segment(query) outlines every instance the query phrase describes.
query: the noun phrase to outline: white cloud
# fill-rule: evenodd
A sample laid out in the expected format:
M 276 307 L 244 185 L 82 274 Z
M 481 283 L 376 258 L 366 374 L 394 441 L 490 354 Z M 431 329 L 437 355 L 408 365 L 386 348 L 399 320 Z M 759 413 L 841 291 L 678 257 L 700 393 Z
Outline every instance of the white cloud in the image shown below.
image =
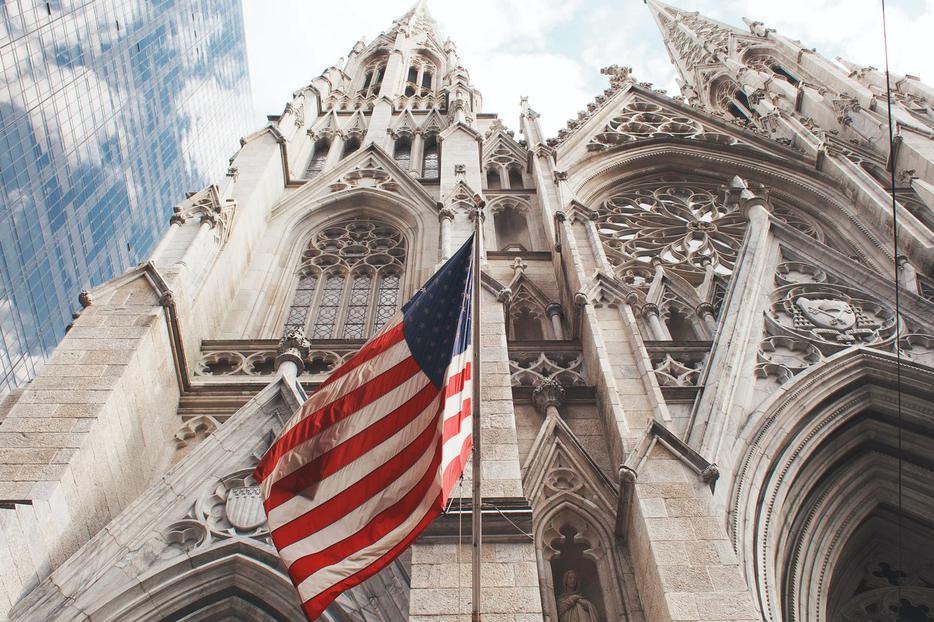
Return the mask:
M 471 3 L 431 0 L 429 8 L 445 36 L 453 38 L 473 81 L 483 94 L 485 111 L 499 113 L 511 128 L 518 130 L 519 97 L 526 94 L 537 111 L 546 134 L 552 135 L 607 85 L 598 68 L 611 64 L 632 66 L 636 76 L 676 95 L 675 73 L 647 5 L 636 0 L 480 0 Z M 390 3 L 369 0 L 347 3 L 245 0 L 246 29 L 258 124 L 264 123 L 266 114 L 279 113 L 292 93 L 346 53 L 362 34 L 368 42 L 410 8 L 415 0 Z M 779 3 L 764 3 L 759 0 L 676 0 L 672 3 L 686 10 L 694 10 L 746 30 L 741 17 L 755 18 L 831 58 L 841 55 L 857 63 L 883 67 L 881 19 L 877 0 L 784 0 Z M 888 19 L 891 64 L 894 73 L 910 73 L 934 82 L 934 58 L 928 40 L 934 29 L 934 0 L 889 0 Z

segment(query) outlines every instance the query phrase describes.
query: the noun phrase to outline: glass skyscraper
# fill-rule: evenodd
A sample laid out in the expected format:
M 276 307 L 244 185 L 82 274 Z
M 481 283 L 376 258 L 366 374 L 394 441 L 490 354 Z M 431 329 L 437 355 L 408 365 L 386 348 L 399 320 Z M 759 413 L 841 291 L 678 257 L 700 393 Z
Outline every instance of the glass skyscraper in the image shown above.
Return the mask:
M 232 155 L 251 126 L 251 98 L 240 0 L 0 0 L 0 186 L 0 396 L 34 375 L 35 368 L 63 337 L 81 289 L 100 283 L 145 259 L 167 226 L 173 204 L 223 175 L 226 156 Z

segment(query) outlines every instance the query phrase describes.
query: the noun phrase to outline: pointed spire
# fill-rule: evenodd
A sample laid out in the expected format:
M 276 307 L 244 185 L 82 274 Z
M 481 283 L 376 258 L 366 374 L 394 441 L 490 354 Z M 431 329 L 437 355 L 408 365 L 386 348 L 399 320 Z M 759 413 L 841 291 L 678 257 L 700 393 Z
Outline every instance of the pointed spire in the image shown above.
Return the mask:
M 645 0 L 662 33 L 664 41 L 672 61 L 677 67 L 684 81 L 691 83 L 695 69 L 700 65 L 709 65 L 721 63 L 735 46 L 733 38 L 749 35 L 744 31 L 701 15 L 697 12 L 688 12 L 656 0 Z
M 427 0 L 417 0 L 414 6 L 401 17 L 393 22 L 393 27 L 390 32 L 393 33 L 403 30 L 410 36 L 418 32 L 429 32 L 438 38 L 437 24 L 428 10 L 427 4 Z

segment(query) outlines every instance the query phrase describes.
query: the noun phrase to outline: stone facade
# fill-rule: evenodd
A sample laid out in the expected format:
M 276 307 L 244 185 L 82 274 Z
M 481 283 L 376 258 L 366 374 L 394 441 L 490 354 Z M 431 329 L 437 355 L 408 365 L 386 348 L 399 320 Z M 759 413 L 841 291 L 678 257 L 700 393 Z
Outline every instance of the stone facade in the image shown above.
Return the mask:
M 520 140 L 483 107 L 452 42 L 441 40 L 423 2 L 295 94 L 281 115 L 242 142 L 225 179 L 180 201 L 152 260 L 81 296 L 84 308 L 48 366 L 0 415 L 0 616 L 15 620 L 300 620 L 297 598 L 269 541 L 250 471 L 287 418 L 330 371 L 351 355 L 472 231 L 475 205 L 485 205 L 481 344 L 483 543 L 482 608 L 486 622 L 926 619 L 934 609 L 934 475 L 928 455 L 934 435 L 934 159 L 934 91 L 911 76 L 893 77 L 896 150 L 889 149 L 883 75 L 874 69 L 835 64 L 754 21 L 744 30 L 648 0 L 683 81 L 683 95 L 671 98 L 617 65 L 604 70 L 611 84 L 554 138 L 546 140 L 530 102 L 522 100 Z M 466 477 L 449 511 L 389 568 L 340 597 L 323 617 L 328 620 L 466 622 L 470 617 L 470 480 Z

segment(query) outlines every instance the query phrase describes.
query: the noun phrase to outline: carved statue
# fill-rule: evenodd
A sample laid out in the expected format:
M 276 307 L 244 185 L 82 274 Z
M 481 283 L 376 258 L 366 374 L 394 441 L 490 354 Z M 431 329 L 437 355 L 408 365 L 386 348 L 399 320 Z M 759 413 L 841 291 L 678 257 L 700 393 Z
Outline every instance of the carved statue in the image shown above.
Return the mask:
M 558 622 L 598 622 L 597 610 L 593 604 L 581 595 L 577 573 L 573 570 L 569 570 L 564 573 L 562 581 L 564 591 L 558 599 Z

